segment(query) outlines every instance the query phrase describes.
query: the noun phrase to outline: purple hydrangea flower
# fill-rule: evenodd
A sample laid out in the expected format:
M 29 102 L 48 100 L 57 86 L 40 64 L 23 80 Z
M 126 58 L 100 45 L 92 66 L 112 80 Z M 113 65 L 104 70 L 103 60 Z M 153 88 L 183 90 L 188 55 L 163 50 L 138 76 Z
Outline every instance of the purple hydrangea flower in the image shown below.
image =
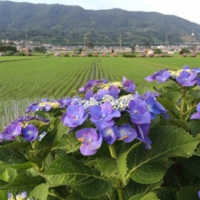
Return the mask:
M 78 126 L 80 125 L 86 120 L 87 116 L 86 112 L 85 111 L 83 106 L 79 105 L 69 105 L 67 108 L 66 112 L 62 115 L 61 120 L 64 124 L 64 126 L 68 126 L 73 128 Z
M 114 126 L 110 126 L 112 127 L 108 127 L 104 129 L 100 130 L 99 131 L 99 132 L 102 136 L 104 141 L 105 141 L 109 144 L 111 144 L 109 145 L 113 144 L 117 137 L 116 135 Z
M 187 71 L 183 70 L 180 75 L 180 77 L 179 75 L 176 79 L 176 81 L 182 85 L 183 86 L 191 86 L 195 85 L 196 81 L 196 75 L 198 75 L 194 72 L 191 72 L 191 73 Z
M 52 107 L 50 104 L 46 103 L 44 103 L 44 105 L 40 107 L 40 110 L 44 110 L 46 112 L 50 111 Z
M 17 119 L 12 122 L 12 123 L 23 122 L 29 122 L 29 121 L 37 119 L 37 120 L 47 123 L 49 122 L 49 120 L 41 117 L 37 115 L 33 116 L 34 117 L 30 116 L 24 116 L 26 117 L 21 116 L 17 118 Z
M 21 135 L 22 123 L 20 122 L 16 122 L 18 123 L 13 123 L 7 126 L 2 133 L 4 141 L 5 140 L 14 140 L 17 136 Z
M 90 100 L 91 97 L 93 97 L 93 91 L 89 89 L 89 91 L 88 89 L 85 95 L 85 100 Z
M 198 191 L 198 196 L 200 199 L 200 191 Z
M 27 125 L 24 129 L 23 127 L 21 131 L 23 139 L 28 141 L 33 142 L 38 136 L 38 129 L 32 124 Z
M 26 113 L 31 112 L 31 111 L 34 112 L 38 111 L 40 108 L 39 103 L 37 102 L 35 102 L 29 106 L 26 111 Z
M 129 92 L 133 92 L 135 90 L 136 86 L 133 82 L 134 81 L 126 79 L 126 77 L 123 77 L 122 81 L 122 85 L 125 91 Z
M 93 95 L 94 98 L 98 101 L 99 101 L 107 94 L 109 94 L 109 91 L 104 89 L 99 89 L 97 93 Z
M 71 98 L 69 97 L 65 98 L 62 98 L 56 101 L 59 103 L 59 104 L 61 108 L 66 108 L 67 107 L 69 102 Z
M 81 99 L 81 97 L 75 97 L 77 96 L 74 97 L 69 99 L 67 106 L 68 105 L 78 105 L 78 103 Z
M 90 80 L 84 85 L 85 86 L 79 89 L 79 93 L 81 93 L 87 91 L 89 89 L 90 89 L 96 85 L 100 84 L 101 83 L 107 83 L 106 79 L 101 79 L 97 80 Z
M 168 69 L 164 70 L 161 70 L 157 72 L 155 72 L 152 76 L 148 76 L 144 79 L 150 82 L 155 81 L 153 80 L 157 80 L 157 84 L 158 83 L 166 82 L 170 77 L 171 76 L 168 70 Z
M 147 108 L 149 111 L 151 115 L 151 120 L 155 119 L 156 115 L 160 114 L 167 119 L 169 119 L 169 116 L 167 114 L 168 111 L 158 102 L 157 103 L 155 95 L 151 92 L 150 91 L 143 94 L 142 99 L 146 102 L 147 106 Z
M 99 130 L 101 130 L 114 125 L 114 120 L 111 120 L 115 117 L 120 117 L 121 115 L 119 111 L 117 110 L 112 110 L 112 106 L 110 102 L 106 102 L 99 106 L 99 105 L 90 106 L 88 109 L 90 113 L 91 117 L 90 119 L 96 126 Z
M 118 140 L 122 140 L 127 143 L 131 142 L 137 137 L 137 133 L 136 132 L 130 125 L 131 124 L 125 124 L 125 125 L 118 127 L 116 125 L 115 129 L 116 127 L 116 132 Z
M 151 149 L 151 143 L 152 143 L 150 139 L 147 136 L 150 128 L 150 124 L 134 124 L 135 130 L 136 128 L 137 135 L 137 139 L 143 142 L 143 144 L 144 148 L 148 150 Z
M 144 124 L 142 123 L 150 124 L 151 118 L 149 111 L 148 112 L 146 104 L 143 100 L 139 99 L 133 99 L 135 100 L 130 100 L 129 105 L 129 110 L 131 111 L 129 111 L 131 119 L 132 122 L 136 124 Z
M 114 99 L 118 98 L 118 94 L 120 93 L 120 89 L 115 86 L 116 85 L 112 85 L 108 88 L 109 92 L 109 96 L 110 94 Z
M 196 67 L 195 68 L 194 67 L 192 71 L 198 74 L 199 72 L 200 74 L 200 68 Z
M 190 119 L 200 119 L 200 104 L 199 102 L 196 108 L 198 112 L 194 113 L 191 117 Z
M 93 128 L 85 128 L 78 131 L 77 130 L 76 137 L 77 137 L 80 142 L 81 140 L 81 145 L 80 150 L 81 154 L 86 155 L 91 155 L 95 154 L 100 147 L 101 147 L 102 141 L 102 135 L 97 133 L 95 129 Z

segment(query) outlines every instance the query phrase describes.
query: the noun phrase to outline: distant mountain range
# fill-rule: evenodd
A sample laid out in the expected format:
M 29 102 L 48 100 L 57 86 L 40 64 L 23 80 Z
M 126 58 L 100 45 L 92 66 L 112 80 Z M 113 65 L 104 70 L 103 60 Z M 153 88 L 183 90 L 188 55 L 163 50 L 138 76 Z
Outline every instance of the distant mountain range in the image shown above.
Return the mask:
M 0 1 L 0 39 L 19 40 L 24 40 L 27 38 L 28 40 L 37 41 L 44 43 L 50 43 L 60 45 L 83 45 L 91 42 L 95 45 L 119 45 L 121 36 L 122 45 L 143 44 L 165 44 L 166 38 L 169 44 L 190 43 L 200 41 L 200 25 L 173 15 L 166 15 L 155 12 L 145 12 L 127 11 L 119 9 L 99 10 L 86 10 L 78 6 L 68 6 L 56 4 L 51 5 L 43 4 L 20 3 L 8 1 Z M 193 30 L 195 37 L 190 36 Z

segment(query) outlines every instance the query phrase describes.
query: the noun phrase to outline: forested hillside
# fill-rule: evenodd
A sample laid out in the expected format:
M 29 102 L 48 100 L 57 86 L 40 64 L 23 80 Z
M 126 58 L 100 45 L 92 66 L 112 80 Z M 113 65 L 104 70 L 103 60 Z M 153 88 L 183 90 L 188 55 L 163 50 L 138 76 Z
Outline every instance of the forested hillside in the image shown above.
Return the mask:
M 86 10 L 78 6 L 70 6 L 55 4 L 52 5 L 42 4 L 20 3 L 8 1 L 0 1 L 0 39 L 16 39 L 24 40 L 27 34 L 28 40 L 65 45 L 83 45 L 84 37 L 86 42 L 91 42 L 95 45 L 119 45 L 120 35 L 121 33 L 122 45 L 140 44 L 144 44 L 148 42 L 151 44 L 164 43 L 167 36 L 170 43 L 180 43 L 185 42 L 186 37 L 189 43 L 191 39 L 191 31 L 195 31 L 195 38 L 200 41 L 200 25 L 197 24 L 173 15 L 164 15 L 160 13 L 152 12 L 141 12 L 127 11 L 119 9 L 101 10 Z

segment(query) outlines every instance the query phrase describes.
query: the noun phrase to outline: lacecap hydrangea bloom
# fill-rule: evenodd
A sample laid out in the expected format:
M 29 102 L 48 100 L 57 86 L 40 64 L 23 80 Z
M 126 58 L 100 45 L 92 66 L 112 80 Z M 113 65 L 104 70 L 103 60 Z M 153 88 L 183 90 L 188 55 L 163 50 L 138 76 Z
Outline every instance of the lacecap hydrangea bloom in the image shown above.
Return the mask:
M 168 69 L 162 70 L 155 72 L 153 75 L 149 76 L 148 76 L 144 79 L 151 82 L 157 80 L 158 83 L 162 83 L 167 81 L 171 79 L 172 80 L 178 83 L 180 86 L 189 87 L 196 85 L 200 86 L 200 68 L 194 67 L 196 68 L 191 68 L 188 66 L 184 66 L 183 69 L 175 71 L 168 70 Z
M 76 134 L 76 138 L 80 141 L 80 153 L 86 156 L 94 155 L 105 141 L 108 145 L 113 145 L 117 140 L 129 143 L 137 139 L 137 140 L 141 141 L 146 149 L 151 149 L 151 141 L 148 135 L 150 127 L 151 121 L 155 119 L 156 115 L 160 115 L 168 119 L 167 110 L 155 99 L 160 96 L 151 92 L 147 92 L 141 95 L 135 90 L 136 86 L 133 81 L 123 77 L 122 82 L 108 82 L 104 79 L 96 80 L 90 80 L 78 91 L 85 94 L 83 98 L 76 96 L 71 98 L 69 97 L 59 99 L 51 102 L 47 99 L 42 99 L 42 103 L 35 102 L 28 107 L 27 112 L 37 112 L 39 110 L 45 112 L 50 112 L 54 109 L 60 109 L 61 113 L 60 120 L 63 125 L 70 128 L 69 134 Z M 17 119 L 7 127 L 6 127 L 1 135 L 0 140 L 13 140 L 19 136 L 24 140 L 32 142 L 36 140 L 40 141 L 49 133 L 45 131 L 39 135 L 39 132 L 31 120 L 38 120 L 44 123 L 48 123 L 48 120 L 36 115 L 33 118 L 32 116 L 20 117 Z M 157 80 L 160 82 L 167 80 L 170 73 L 166 70 L 156 73 L 149 79 L 152 80 Z M 122 118 L 123 123 L 117 123 Z

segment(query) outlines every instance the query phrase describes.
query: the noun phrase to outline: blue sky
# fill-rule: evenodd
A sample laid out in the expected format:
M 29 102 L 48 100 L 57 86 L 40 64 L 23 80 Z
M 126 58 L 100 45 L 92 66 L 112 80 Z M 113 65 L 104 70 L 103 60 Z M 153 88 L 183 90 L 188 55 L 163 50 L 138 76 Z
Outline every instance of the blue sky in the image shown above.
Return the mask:
M 165 14 L 174 15 L 175 15 L 193 22 L 200 24 L 200 16 L 199 14 L 200 0 L 188 0 L 190 1 L 182 0 L 168 0 L 164 1 L 160 0 L 27 0 L 23 1 L 19 0 L 13 0 L 11 1 L 20 2 L 41 3 L 49 4 L 53 4 L 74 5 L 78 5 L 84 8 L 85 9 L 92 9 L 96 10 L 103 9 L 120 8 L 125 10 L 134 11 L 153 11 Z

